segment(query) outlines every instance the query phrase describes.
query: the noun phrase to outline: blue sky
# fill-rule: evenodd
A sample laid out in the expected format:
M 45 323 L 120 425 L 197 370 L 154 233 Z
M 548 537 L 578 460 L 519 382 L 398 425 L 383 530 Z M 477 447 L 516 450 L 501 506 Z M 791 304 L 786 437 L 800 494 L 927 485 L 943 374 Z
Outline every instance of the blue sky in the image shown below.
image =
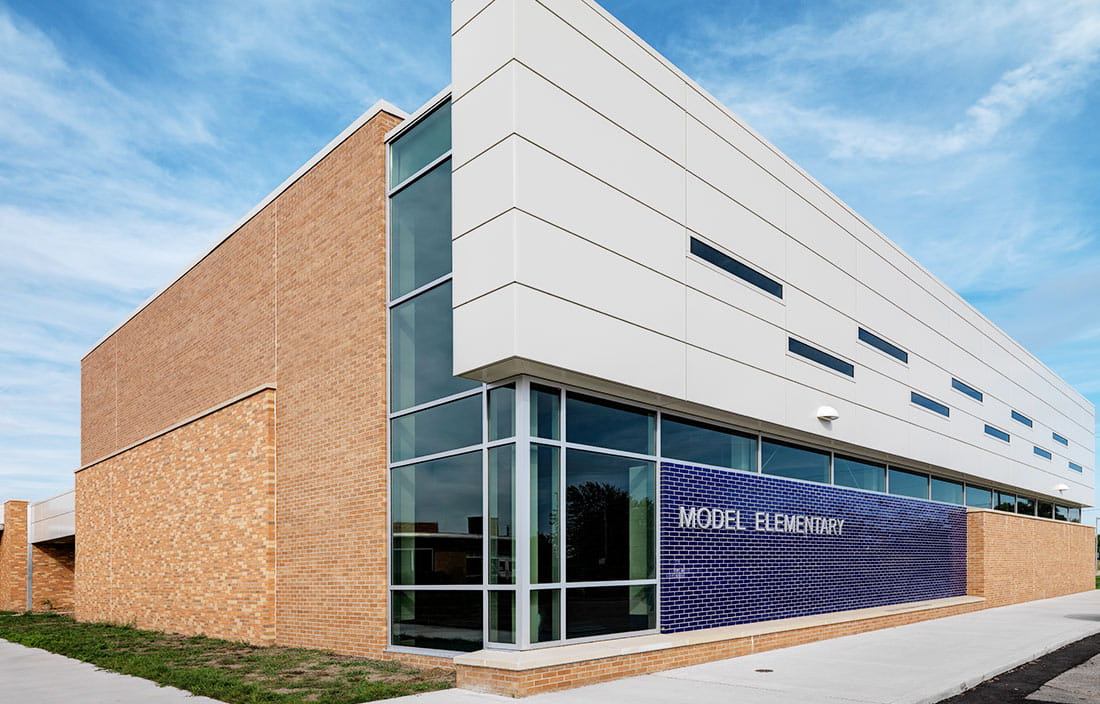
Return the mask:
M 79 459 L 79 360 L 89 347 L 379 97 L 411 111 L 449 83 L 449 2 L 445 0 L 210 2 L 0 2 L 0 449 L 0 497 L 41 498 L 69 487 Z M 1100 92 L 1100 1 L 1046 0 L 854 2 L 605 0 L 611 11 L 1094 402 L 1100 401 Z

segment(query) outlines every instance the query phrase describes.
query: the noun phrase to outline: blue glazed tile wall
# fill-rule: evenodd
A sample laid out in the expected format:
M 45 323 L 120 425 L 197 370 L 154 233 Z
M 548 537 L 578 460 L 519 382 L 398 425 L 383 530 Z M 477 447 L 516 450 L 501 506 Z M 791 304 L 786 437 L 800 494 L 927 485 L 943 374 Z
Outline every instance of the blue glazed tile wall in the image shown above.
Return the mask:
M 660 588 L 661 630 L 668 633 L 964 595 L 966 591 L 966 508 L 830 486 L 798 482 L 762 475 L 663 463 L 661 474 L 661 555 Z M 841 536 L 755 531 L 755 512 L 845 519 Z M 742 530 L 680 528 L 680 506 L 740 510 Z

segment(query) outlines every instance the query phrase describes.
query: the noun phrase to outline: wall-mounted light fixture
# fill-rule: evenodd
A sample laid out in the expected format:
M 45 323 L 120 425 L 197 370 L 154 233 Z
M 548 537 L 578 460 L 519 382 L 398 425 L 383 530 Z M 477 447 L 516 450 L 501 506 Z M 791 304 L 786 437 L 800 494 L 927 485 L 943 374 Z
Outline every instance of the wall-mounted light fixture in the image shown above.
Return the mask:
M 819 420 L 830 422 L 839 419 L 839 412 L 833 406 L 822 406 L 817 409 L 816 415 Z

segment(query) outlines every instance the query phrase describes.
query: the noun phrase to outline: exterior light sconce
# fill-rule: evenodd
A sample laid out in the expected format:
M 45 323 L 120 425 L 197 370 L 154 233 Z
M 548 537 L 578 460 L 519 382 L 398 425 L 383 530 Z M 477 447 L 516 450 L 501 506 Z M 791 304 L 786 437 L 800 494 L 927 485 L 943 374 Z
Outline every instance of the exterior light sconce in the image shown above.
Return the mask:
M 839 419 L 839 413 L 833 406 L 822 406 L 817 409 L 816 415 L 819 420 L 827 422 L 831 422 Z
M 1066 484 L 1062 483 L 1055 486 L 1054 489 L 1060 493 L 1058 494 L 1062 494 L 1070 488 Z

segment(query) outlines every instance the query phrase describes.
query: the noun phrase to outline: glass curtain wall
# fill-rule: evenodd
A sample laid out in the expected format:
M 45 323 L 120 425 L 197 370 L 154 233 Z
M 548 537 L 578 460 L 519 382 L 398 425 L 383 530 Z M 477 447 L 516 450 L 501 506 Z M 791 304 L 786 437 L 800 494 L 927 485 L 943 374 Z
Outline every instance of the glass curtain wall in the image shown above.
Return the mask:
M 494 643 L 507 646 L 515 643 L 515 386 L 490 387 L 452 375 L 453 321 L 451 287 L 451 134 L 449 102 L 444 102 L 394 139 L 389 146 L 389 213 L 390 517 L 391 643 L 396 646 L 453 651 L 473 651 Z

